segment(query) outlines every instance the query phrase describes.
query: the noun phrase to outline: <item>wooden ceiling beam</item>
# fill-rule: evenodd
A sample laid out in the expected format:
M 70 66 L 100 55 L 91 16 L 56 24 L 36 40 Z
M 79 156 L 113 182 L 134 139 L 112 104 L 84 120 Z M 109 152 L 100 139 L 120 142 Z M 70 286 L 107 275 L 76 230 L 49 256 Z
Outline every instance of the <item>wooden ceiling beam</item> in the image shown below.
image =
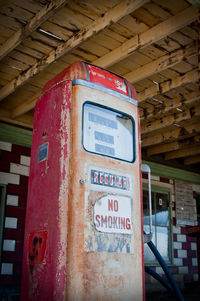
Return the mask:
M 185 108 L 182 112 L 175 114 L 167 115 L 155 120 L 151 121 L 146 121 L 141 122 L 141 131 L 142 135 L 155 132 L 158 131 L 162 131 L 164 127 L 165 129 L 176 124 L 181 125 L 185 121 L 190 120 L 191 118 L 194 120 L 199 118 L 200 116 L 200 105 L 197 105 L 190 108 Z
M 10 114 L 10 110 L 0 109 L 0 120 L 6 122 L 10 123 L 11 124 L 17 125 L 28 128 L 33 128 L 33 117 L 29 115 L 24 115 L 17 119 L 13 119 Z
M 18 30 L 1 46 L 0 51 L 0 60 L 2 59 L 15 48 L 26 38 L 34 31 L 43 23 L 54 14 L 61 8 L 69 2 L 69 0 L 52 0 L 41 9 L 25 26 L 23 26 Z
M 147 150 L 147 155 L 150 156 L 163 153 L 168 152 L 170 151 L 179 149 L 179 142 L 177 141 L 173 141 L 175 142 L 172 142 L 160 145 L 157 145 L 148 149 Z
M 195 123 L 189 124 L 182 127 L 176 127 L 172 129 L 163 130 L 161 133 L 156 133 L 152 135 L 151 133 L 147 135 L 142 135 L 142 147 L 147 147 L 160 144 L 161 143 L 167 143 L 172 142 L 178 139 L 183 139 L 188 138 L 200 133 L 200 121 L 198 121 Z
M 26 82 L 31 78 L 43 70 L 47 67 L 52 63 L 70 52 L 88 39 L 95 35 L 110 25 L 115 23 L 123 17 L 129 14 L 150 0 L 136 0 L 132 1 L 126 0 L 121 2 L 113 8 L 109 10 L 102 16 L 97 19 L 90 24 L 84 27 L 75 35 L 74 35 L 65 42 L 59 44 L 57 48 L 51 51 L 48 55 L 28 69 L 28 70 L 14 79 L 0 90 L 0 101 L 6 97 L 16 90 L 20 86 Z
M 198 18 L 198 9 L 192 6 L 171 17 L 148 30 L 147 31 L 137 35 L 125 42 L 120 46 L 107 54 L 93 61 L 93 64 L 97 65 L 101 67 L 106 68 L 120 61 L 130 55 L 137 50 L 141 49 L 150 45 L 156 42 L 178 30 L 186 26 Z
M 197 45 L 196 43 L 192 43 L 183 48 L 181 48 L 177 50 L 175 50 L 149 63 L 145 64 L 145 65 L 125 74 L 124 77 L 130 82 L 134 84 L 135 83 L 139 81 L 149 77 L 157 73 L 172 67 L 176 64 L 182 61 L 183 59 L 192 57 L 193 56 L 198 54 L 198 50 Z
M 41 93 L 36 93 L 32 98 L 25 102 L 20 105 L 11 111 L 11 114 L 10 114 L 12 118 L 15 118 L 28 112 L 34 108 L 37 101 L 41 95 Z
M 141 92 L 137 94 L 137 98 L 139 103 L 141 103 L 149 99 L 157 96 L 157 95 L 166 93 L 173 89 L 179 88 L 181 86 L 185 84 L 193 83 L 199 80 L 199 74 L 197 69 L 193 69 L 193 70 L 187 72 L 183 75 L 178 76 L 172 79 L 166 81 L 160 84 L 153 84 L 148 88 Z
M 180 141 L 176 141 L 159 145 L 154 146 L 147 149 L 147 155 L 150 156 L 168 152 L 184 148 L 190 145 L 195 143 L 199 143 L 199 135 L 197 139 L 194 138 L 196 137 L 188 138 L 190 139 L 185 139 Z
M 147 120 L 149 120 L 156 117 L 157 118 L 161 115 L 165 114 L 169 114 L 170 112 L 175 110 L 179 111 L 183 109 L 181 108 L 186 105 L 187 107 L 188 105 L 190 106 L 195 102 L 199 100 L 200 100 L 200 96 L 199 93 L 195 92 L 191 92 L 186 95 L 179 95 L 172 99 L 169 99 L 167 98 L 163 100 L 163 104 L 159 105 L 161 106 L 157 106 L 153 109 L 152 107 L 150 110 L 146 109 L 145 115 L 144 115 L 140 117 L 140 121 Z
M 192 156 L 185 159 L 184 160 L 184 165 L 192 165 L 198 163 L 200 163 L 200 155 L 195 155 L 197 156 Z
M 199 155 L 200 153 L 200 146 L 199 144 L 197 145 L 192 145 L 186 148 L 173 151 L 170 152 L 165 154 L 164 159 L 165 157 L 165 160 L 177 159 L 178 158 L 188 157 L 196 155 Z
M 172 80 L 168 80 L 160 84 L 160 89 L 161 94 L 163 94 L 171 90 L 186 84 L 193 83 L 199 80 L 199 74 L 197 69 L 194 69 L 190 71 L 179 77 L 177 77 Z

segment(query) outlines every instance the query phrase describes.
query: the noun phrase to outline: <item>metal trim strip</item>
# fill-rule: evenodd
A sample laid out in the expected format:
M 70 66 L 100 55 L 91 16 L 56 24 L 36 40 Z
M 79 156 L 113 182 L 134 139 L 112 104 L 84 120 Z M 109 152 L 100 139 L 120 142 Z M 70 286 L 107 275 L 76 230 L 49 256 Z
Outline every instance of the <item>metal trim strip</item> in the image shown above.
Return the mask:
M 72 83 L 74 86 L 77 85 L 81 85 L 94 89 L 104 92 L 117 97 L 135 105 L 138 106 L 138 104 L 137 100 L 136 100 L 118 92 L 113 90 L 97 84 L 80 79 L 76 79 L 72 81 Z

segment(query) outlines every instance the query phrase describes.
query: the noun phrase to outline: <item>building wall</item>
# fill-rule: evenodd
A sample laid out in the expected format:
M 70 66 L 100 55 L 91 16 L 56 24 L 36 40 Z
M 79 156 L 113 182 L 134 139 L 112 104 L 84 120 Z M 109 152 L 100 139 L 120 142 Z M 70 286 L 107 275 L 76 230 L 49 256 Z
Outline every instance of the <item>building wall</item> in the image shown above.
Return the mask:
M 23 245 L 25 222 L 26 205 L 30 159 L 30 148 L 0 141 L 0 184 L 3 185 L 6 190 L 5 207 L 5 217 L 3 225 L 2 250 L 1 255 L 0 278 L 0 296 L 7 295 L 9 291 L 13 296 L 19 294 L 21 276 Z
M 191 237 L 186 234 L 187 225 L 197 225 L 197 215 L 193 216 L 193 221 L 184 221 L 180 224 L 177 223 L 177 217 L 176 196 L 177 198 L 175 187 L 176 180 L 152 175 L 151 180 L 152 185 L 163 188 L 169 189 L 171 193 L 171 202 L 172 224 L 172 262 L 168 266 L 175 280 L 180 288 L 182 288 L 189 283 L 196 281 L 198 281 L 197 243 L 196 237 Z M 159 291 L 166 291 L 166 289 L 156 280 L 152 277 L 146 273 L 146 289 L 148 293 Z M 196 202 L 195 198 L 196 190 L 200 190 L 200 185 L 192 185 L 193 190 L 192 199 L 188 199 L 188 202 L 192 208 L 189 207 L 190 211 L 196 212 Z M 157 264 L 149 265 L 150 268 L 162 276 L 167 280 L 162 269 L 158 263 Z M 147 183 L 147 175 L 143 174 L 143 183 Z M 185 182 L 185 186 L 187 186 L 187 182 Z

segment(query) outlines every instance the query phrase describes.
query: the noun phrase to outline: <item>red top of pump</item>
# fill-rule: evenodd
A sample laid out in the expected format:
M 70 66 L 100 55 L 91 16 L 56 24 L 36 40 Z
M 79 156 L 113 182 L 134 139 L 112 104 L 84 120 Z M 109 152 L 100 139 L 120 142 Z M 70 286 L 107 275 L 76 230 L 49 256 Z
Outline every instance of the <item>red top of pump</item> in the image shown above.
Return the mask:
M 136 93 L 134 87 L 123 78 L 113 73 L 101 68 L 82 61 L 79 61 L 74 63 L 65 69 L 55 77 L 46 84 L 43 89 L 43 93 L 47 92 L 55 86 L 64 81 L 64 80 L 68 80 L 81 79 L 95 83 L 111 89 L 120 93 L 136 99 Z

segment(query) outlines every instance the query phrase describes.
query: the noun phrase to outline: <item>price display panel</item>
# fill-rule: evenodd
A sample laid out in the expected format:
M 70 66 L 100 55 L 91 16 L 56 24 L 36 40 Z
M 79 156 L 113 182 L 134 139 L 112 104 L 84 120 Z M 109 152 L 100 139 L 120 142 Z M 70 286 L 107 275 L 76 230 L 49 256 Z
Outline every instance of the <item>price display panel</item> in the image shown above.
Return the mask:
M 87 151 L 103 155 L 130 162 L 133 162 L 135 159 L 135 147 L 134 120 L 128 115 L 114 110 L 109 108 L 94 104 L 86 102 L 83 107 L 83 146 Z

